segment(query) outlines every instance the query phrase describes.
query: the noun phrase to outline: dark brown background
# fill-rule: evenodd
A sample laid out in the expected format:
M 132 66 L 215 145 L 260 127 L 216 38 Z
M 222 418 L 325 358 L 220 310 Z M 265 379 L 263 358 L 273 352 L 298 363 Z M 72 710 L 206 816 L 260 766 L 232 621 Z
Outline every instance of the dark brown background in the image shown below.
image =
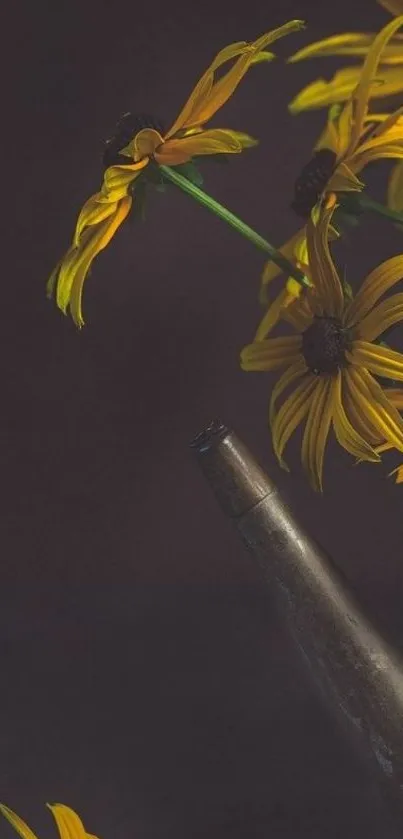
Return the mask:
M 258 572 L 220 512 L 189 451 L 187 442 L 215 415 L 234 427 L 276 481 L 308 529 L 333 555 L 377 623 L 401 643 L 403 637 L 402 586 L 403 489 L 386 479 L 387 467 L 357 466 L 336 447 L 329 446 L 323 498 L 313 494 L 300 470 L 297 444 L 290 446 L 291 476 L 275 464 L 265 420 L 272 377 L 241 372 L 238 365 L 239 349 L 251 339 L 260 313 L 257 296 L 262 254 L 182 193 L 154 194 L 145 224 L 126 224 L 94 266 L 83 297 L 87 326 L 80 332 L 44 297 L 45 278 L 69 242 L 78 210 L 100 183 L 102 145 L 124 110 L 150 111 L 170 123 L 217 50 L 234 40 L 250 39 L 294 17 L 306 18 L 310 29 L 275 46 L 283 58 L 310 40 L 338 30 L 374 29 L 389 19 L 373 1 L 319 3 L 315 0 L 185 3 L 26 2 L 6 11 L 2 39 L 3 118 L 2 204 L 5 217 L 2 270 L 1 436 L 2 536 L 0 635 L 0 798 L 28 821 L 42 839 L 56 835 L 44 802 L 66 802 L 81 814 L 89 831 L 105 839 L 267 838 L 397 837 L 360 766 L 315 694 Z M 298 89 L 321 71 L 330 74 L 342 61 L 288 66 L 281 60 L 252 69 L 233 98 L 211 124 L 236 127 L 260 138 L 260 146 L 223 167 L 204 163 L 205 189 L 279 245 L 299 224 L 289 209 L 293 181 L 308 157 L 324 115 L 288 116 L 286 105 Z M 400 235 L 386 224 L 370 221 L 343 244 L 340 256 L 351 283 L 403 247 Z M 381 196 L 387 167 L 370 176 L 373 194 Z M 12 839 L 13 831 L 2 822 L 0 839 Z

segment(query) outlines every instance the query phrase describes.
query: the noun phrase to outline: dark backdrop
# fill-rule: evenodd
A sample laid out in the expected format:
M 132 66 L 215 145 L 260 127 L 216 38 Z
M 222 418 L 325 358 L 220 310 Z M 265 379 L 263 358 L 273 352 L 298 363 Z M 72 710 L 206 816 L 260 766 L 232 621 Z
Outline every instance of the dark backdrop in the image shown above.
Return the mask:
M 275 45 L 279 56 L 286 56 L 310 40 L 338 30 L 379 28 L 389 17 L 375 2 L 340 0 L 335 4 L 307 0 L 185 3 L 25 2 L 3 9 L 2 175 L 3 249 L 1 305 L 1 523 L 2 537 L 0 633 L 0 799 L 21 814 L 43 839 L 56 835 L 44 802 L 65 802 L 80 813 L 89 831 L 104 839 L 267 838 L 396 837 L 359 763 L 316 697 L 257 569 L 220 512 L 189 451 L 187 442 L 215 415 L 234 427 L 278 484 L 307 528 L 333 555 L 376 622 L 400 644 L 402 639 L 402 490 L 387 479 L 385 467 L 357 466 L 336 447 L 329 446 L 323 498 L 313 494 L 300 470 L 297 445 L 290 445 L 291 475 L 276 466 L 266 422 L 271 376 L 242 373 L 238 364 L 239 349 L 251 339 L 260 314 L 257 295 L 263 258 L 250 244 L 182 193 L 154 194 L 145 224 L 126 224 L 96 263 L 84 291 L 85 328 L 80 332 L 44 297 L 45 278 L 68 244 L 79 208 L 100 183 L 102 145 L 124 110 L 151 111 L 169 123 L 216 52 L 231 41 L 250 39 L 296 16 L 308 20 L 309 30 Z M 298 89 L 321 71 L 330 74 L 342 61 L 287 66 L 282 60 L 252 69 L 213 125 L 232 126 L 261 138 L 261 145 L 224 166 L 204 163 L 205 188 L 277 245 L 284 241 L 299 224 L 288 209 L 294 179 L 309 156 L 324 115 L 288 116 L 286 105 Z M 369 222 L 343 244 L 343 258 L 351 282 L 402 247 L 401 237 L 386 224 Z M 382 169 L 371 181 L 376 196 L 388 171 Z M 1 822 L 0 839 L 12 839 L 13 830 Z

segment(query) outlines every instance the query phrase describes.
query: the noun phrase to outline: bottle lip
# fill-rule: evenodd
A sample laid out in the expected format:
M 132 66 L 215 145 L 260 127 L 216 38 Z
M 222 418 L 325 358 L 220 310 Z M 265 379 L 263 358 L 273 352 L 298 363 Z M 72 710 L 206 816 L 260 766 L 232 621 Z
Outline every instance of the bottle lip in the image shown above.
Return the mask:
M 214 420 L 193 439 L 190 445 L 195 452 L 200 465 L 225 514 L 232 518 L 238 518 L 252 509 L 266 497 L 277 492 L 276 487 L 262 469 L 244 444 L 233 431 L 220 420 Z
M 213 419 L 206 428 L 199 432 L 190 442 L 190 447 L 197 450 L 201 454 L 219 445 L 232 431 L 218 419 Z

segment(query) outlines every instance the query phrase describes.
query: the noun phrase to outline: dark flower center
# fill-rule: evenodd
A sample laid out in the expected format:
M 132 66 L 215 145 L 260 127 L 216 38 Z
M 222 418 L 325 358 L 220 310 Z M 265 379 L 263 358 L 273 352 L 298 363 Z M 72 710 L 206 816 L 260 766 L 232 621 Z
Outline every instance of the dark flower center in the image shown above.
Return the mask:
M 120 154 L 121 149 L 128 145 L 135 135 L 141 130 L 145 128 L 151 128 L 157 130 L 160 134 L 164 134 L 164 126 L 159 120 L 148 114 L 134 114 L 127 112 L 121 118 L 117 124 L 113 137 L 106 141 L 105 148 L 103 155 L 103 164 L 105 168 L 115 165 L 124 165 L 130 163 L 130 158 Z
M 350 346 L 349 332 L 341 324 L 337 318 L 325 316 L 315 316 L 313 322 L 302 335 L 302 352 L 308 368 L 316 375 L 323 373 L 333 374 L 345 363 L 345 352 Z
M 305 218 L 309 217 L 311 210 L 317 202 L 334 170 L 336 162 L 336 154 L 329 149 L 325 148 L 316 152 L 313 157 L 303 168 L 295 183 L 294 190 L 294 200 L 291 205 L 292 208 L 298 216 Z

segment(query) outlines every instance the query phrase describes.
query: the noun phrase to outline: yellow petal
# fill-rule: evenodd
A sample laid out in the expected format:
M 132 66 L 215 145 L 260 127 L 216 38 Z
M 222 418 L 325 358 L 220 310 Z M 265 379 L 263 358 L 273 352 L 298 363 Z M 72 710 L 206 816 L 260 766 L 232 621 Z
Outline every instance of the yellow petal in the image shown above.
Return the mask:
M 307 329 L 311 323 L 314 315 L 311 304 L 314 291 L 304 290 L 304 292 L 300 294 L 299 298 L 285 309 L 282 314 L 283 319 L 291 325 L 296 331 L 301 333 Z M 290 284 L 290 278 L 287 282 L 287 288 Z
M 371 272 L 362 284 L 353 300 L 347 304 L 345 315 L 345 325 L 350 326 L 362 320 L 374 306 L 382 295 L 386 292 L 403 277 L 403 255 L 398 255 L 385 261 Z
M 141 170 L 145 168 L 149 162 L 149 158 L 147 158 L 132 164 L 108 167 L 104 174 L 104 183 L 102 189 L 102 200 L 106 202 L 117 202 L 127 195 L 130 184 L 141 174 Z
M 294 114 L 304 111 L 326 107 L 348 100 L 351 95 L 356 88 L 361 76 L 361 66 L 352 66 L 338 70 L 330 81 L 321 78 L 311 83 L 301 90 L 289 105 L 289 111 Z M 384 98 L 399 93 L 403 90 L 403 69 L 399 66 L 379 69 L 376 76 L 376 81 L 371 83 L 369 91 L 371 99 Z
M 312 487 L 316 491 L 322 492 L 322 478 L 324 453 L 333 413 L 333 402 L 332 379 L 328 377 L 320 377 L 318 384 L 313 394 L 307 419 L 302 444 L 301 457 L 303 466 L 307 473 Z
M 383 346 L 372 344 L 366 341 L 361 340 L 357 340 L 352 342 L 351 352 L 346 352 L 346 358 L 354 367 L 364 367 L 376 375 L 387 378 L 403 381 L 403 354 Z
M 403 0 L 378 0 L 381 6 L 382 6 L 388 11 L 392 14 L 397 16 L 403 14 Z
M 363 130 L 368 108 L 368 104 L 371 93 L 371 88 L 374 81 L 378 76 L 378 67 L 384 49 L 391 38 L 403 24 L 403 16 L 400 16 L 392 21 L 379 32 L 368 51 L 367 55 L 363 64 L 360 77 L 359 82 L 353 96 L 354 106 L 354 117 L 351 137 L 350 150 L 356 149 Z M 403 71 L 402 73 L 402 86 L 403 84 Z
M 299 257 L 301 252 L 301 248 L 305 248 L 302 252 L 306 254 L 306 228 L 302 227 L 294 236 L 278 249 L 281 254 L 299 268 Z M 265 265 L 261 277 L 261 286 L 259 298 L 261 303 L 265 304 L 268 302 L 266 294 L 268 284 L 281 273 L 282 269 L 269 259 Z
M 400 466 L 396 468 L 389 473 L 389 477 L 393 476 L 391 475 L 396 475 L 395 483 L 398 484 L 403 483 L 403 465 L 400 465 Z
M 302 29 L 304 25 L 302 21 L 294 20 L 272 31 L 265 34 L 246 47 L 244 53 L 237 60 L 233 67 L 213 85 L 208 95 L 198 108 L 192 112 L 192 125 L 205 123 L 225 104 L 232 95 L 249 68 L 254 62 L 255 57 L 270 44 L 291 33 Z
M 241 369 L 248 371 L 266 371 L 273 370 L 291 363 L 297 359 L 301 345 L 301 340 L 300 336 L 288 336 L 286 337 L 272 338 L 249 344 L 241 351 Z
M 287 285 L 278 295 L 274 301 L 269 306 L 267 311 L 260 324 L 254 337 L 254 341 L 260 341 L 264 339 L 279 321 L 287 308 L 295 302 L 296 298 L 294 290 L 290 292 Z M 301 286 L 296 282 L 299 291 L 301 290 Z
M 162 136 L 157 130 L 150 128 L 144 128 L 137 133 L 127 148 L 131 150 L 135 161 L 139 162 L 144 158 L 151 157 L 159 147 L 163 144 L 164 140 Z
M 375 427 L 380 437 L 380 442 L 384 441 L 388 442 L 400 451 L 403 451 L 403 421 L 395 407 L 388 400 L 379 384 L 365 368 L 356 368 L 351 366 L 345 369 L 345 381 L 359 412 L 363 413 Z
M 83 324 L 80 305 L 82 285 L 94 258 L 109 242 L 122 222 L 126 217 L 131 207 L 132 199 L 128 196 L 121 200 L 114 215 L 102 222 L 96 227 L 88 228 L 83 235 L 78 248 L 71 247 L 61 263 L 59 272 L 57 277 L 56 300 L 58 306 L 65 314 L 68 305 L 72 305 L 72 313 L 78 326 Z
M 399 410 L 403 410 L 403 390 L 400 388 L 385 388 L 384 391 L 385 395 L 392 404 Z
M 311 397 L 319 383 L 318 378 L 308 373 L 283 404 L 280 408 L 278 412 L 274 417 L 272 427 L 273 447 L 277 458 L 280 464 L 283 468 L 289 470 L 281 455 L 288 441 L 309 410 Z
M 266 60 L 271 57 L 264 48 L 285 35 L 303 28 L 303 23 L 299 21 L 291 21 L 283 26 L 262 36 L 253 43 L 239 42 L 230 45 L 221 50 L 198 82 L 174 123 L 166 134 L 164 139 L 169 139 L 175 135 L 177 131 L 205 123 L 231 96 L 250 66 L 262 60 Z M 214 74 L 221 66 L 234 58 L 238 58 L 233 67 L 216 82 L 214 82 Z
M 271 428 L 273 425 L 276 413 L 276 403 L 278 398 L 291 383 L 308 372 L 307 366 L 303 357 L 301 356 L 292 364 L 288 368 L 281 376 L 273 388 L 271 395 L 269 407 L 269 422 Z
M 9 808 L 2 804 L 0 804 L 0 811 L 3 815 L 9 822 L 19 834 L 22 839 L 36 839 L 35 835 L 21 818 Z
M 395 324 L 403 320 L 403 293 L 393 295 L 379 304 L 355 327 L 356 336 L 366 341 L 373 341 L 381 335 L 388 329 Z
M 89 199 L 88 199 L 80 212 L 76 225 L 73 242 L 74 247 L 78 247 L 82 233 L 86 227 L 96 224 L 106 219 L 116 210 L 117 202 L 112 200 L 110 203 L 102 202 L 102 203 L 98 200 L 102 193 L 98 193 Z
M 375 34 L 353 33 L 350 32 L 332 36 L 311 44 L 303 48 L 289 58 L 288 62 L 292 63 L 309 58 L 328 56 L 348 55 L 355 56 L 366 56 L 369 47 L 373 42 L 375 38 Z M 386 64 L 403 63 L 401 36 L 397 35 L 393 40 L 390 46 L 386 47 L 382 55 L 382 63 Z
M 83 285 L 91 263 L 96 255 L 107 246 L 115 234 L 117 230 L 126 218 L 130 210 L 132 203 L 132 198 L 128 196 L 122 200 L 113 218 L 106 222 L 103 232 L 99 234 L 95 253 L 87 260 L 84 260 L 74 275 L 71 287 L 69 302 L 70 313 L 76 325 L 80 327 L 84 325 L 84 321 L 82 313 L 82 295 Z
M 376 462 L 380 462 L 380 457 L 370 444 L 350 422 L 343 406 L 342 399 L 342 372 L 339 370 L 336 377 L 333 378 L 333 426 L 336 437 L 340 445 L 355 457 L 364 460 Z M 371 439 L 373 443 L 374 435 L 371 429 Z
M 390 209 L 399 212 L 403 212 L 403 162 L 399 161 L 393 168 L 389 179 L 387 195 L 387 204 Z
M 224 153 L 229 154 L 242 152 L 243 148 L 249 146 L 256 145 L 256 141 L 249 137 L 247 141 L 244 140 L 247 135 L 241 135 L 243 143 L 237 133 L 230 130 L 218 129 L 210 129 L 197 134 L 177 139 L 175 138 L 168 140 L 161 145 L 155 154 L 155 158 L 158 164 L 173 165 L 186 162 L 192 157 L 198 155 L 206 155 Z
M 364 186 L 363 182 L 360 181 L 345 162 L 341 161 L 337 166 L 334 172 L 330 177 L 326 187 L 326 191 L 333 192 L 360 191 Z M 363 168 L 363 165 L 357 165 L 357 170 Z
M 311 277 L 317 296 L 327 315 L 340 317 L 344 307 L 344 300 L 343 291 L 339 277 L 330 254 L 328 243 L 330 222 L 335 208 L 335 204 L 332 200 L 332 205 L 322 209 L 316 226 L 312 218 L 307 223 L 307 235 L 309 262 L 311 273 Z
M 47 804 L 53 815 L 57 825 L 61 839 L 88 839 L 88 835 L 85 830 L 82 822 L 78 815 L 70 808 L 61 804 L 55 804 L 53 805 Z

